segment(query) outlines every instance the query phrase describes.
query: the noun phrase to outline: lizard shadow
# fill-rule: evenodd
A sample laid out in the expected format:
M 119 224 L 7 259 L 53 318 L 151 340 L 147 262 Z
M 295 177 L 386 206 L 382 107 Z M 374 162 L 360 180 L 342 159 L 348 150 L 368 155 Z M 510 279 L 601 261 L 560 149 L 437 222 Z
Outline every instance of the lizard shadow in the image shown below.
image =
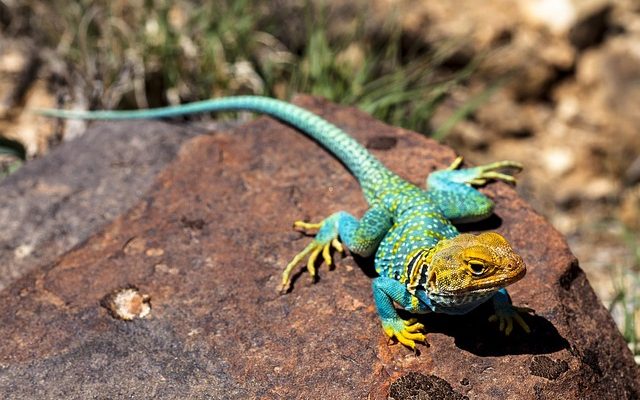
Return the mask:
M 570 348 L 569 342 L 563 337 L 559 333 L 550 321 L 541 316 L 533 314 L 522 315 L 524 319 L 531 329 L 530 333 L 526 333 L 514 322 L 513 330 L 509 336 L 498 330 L 498 323 L 487 321 L 494 311 L 490 301 L 483 304 L 468 314 L 458 316 L 435 313 L 419 315 L 418 320 L 426 326 L 427 339 L 429 333 L 441 333 L 453 337 L 457 347 L 478 356 L 498 356 L 528 354 L 547 354 Z M 403 318 L 417 317 L 403 310 L 399 310 Z
M 457 223 L 455 225 L 459 232 L 463 233 L 472 232 L 490 231 L 495 230 L 502 225 L 502 219 L 497 214 L 493 213 L 488 217 L 475 222 Z

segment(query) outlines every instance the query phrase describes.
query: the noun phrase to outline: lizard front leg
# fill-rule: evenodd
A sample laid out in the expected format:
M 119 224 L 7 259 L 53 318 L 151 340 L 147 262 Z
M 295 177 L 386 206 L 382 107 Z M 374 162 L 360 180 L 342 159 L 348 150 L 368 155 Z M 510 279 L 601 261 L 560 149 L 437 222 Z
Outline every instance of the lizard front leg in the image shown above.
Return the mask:
M 527 333 L 530 333 L 530 329 L 520 314 L 527 314 L 533 312 L 531 308 L 513 306 L 509 295 L 506 289 L 502 288 L 492 297 L 494 308 L 494 314 L 489 319 L 489 321 L 495 321 L 499 322 L 499 330 L 503 332 L 507 337 L 512 332 L 514 319 L 520 327 Z
M 279 290 L 282 294 L 290 288 L 292 270 L 308 255 L 307 268 L 313 281 L 317 273 L 315 265 L 318 256 L 322 255 L 324 262 L 328 265 L 333 264 L 330 253 L 331 247 L 342 252 L 342 245 L 338 239 L 338 236 L 344 245 L 352 252 L 362 256 L 368 256 L 374 253 L 383 237 L 392 226 L 392 218 L 388 211 L 383 206 L 373 205 L 364 215 L 360 221 L 352 215 L 343 211 L 335 213 L 321 222 L 316 224 L 299 221 L 295 222 L 293 226 L 304 229 L 318 229 L 316 237 L 306 248 L 296 255 L 283 271 L 281 284 Z
M 394 302 L 398 303 L 401 307 L 410 312 L 415 313 L 424 313 L 432 311 L 428 305 L 423 303 L 415 296 L 410 293 L 405 285 L 395 279 L 384 277 L 379 277 L 373 280 L 373 294 L 377 310 L 385 333 L 391 338 L 396 338 L 399 342 L 408 347 L 415 350 L 417 342 L 427 343 L 425 335 L 420 332 L 425 327 L 414 319 L 404 320 L 399 316 L 394 306 Z

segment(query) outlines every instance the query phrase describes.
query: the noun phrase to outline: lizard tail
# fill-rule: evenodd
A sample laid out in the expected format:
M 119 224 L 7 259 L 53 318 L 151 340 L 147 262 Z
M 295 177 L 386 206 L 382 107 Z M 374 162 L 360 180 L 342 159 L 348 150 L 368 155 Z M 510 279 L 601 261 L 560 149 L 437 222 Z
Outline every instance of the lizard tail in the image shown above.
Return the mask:
M 320 143 L 338 158 L 354 175 L 358 180 L 369 202 L 373 199 L 375 191 L 381 181 L 388 177 L 390 173 L 379 161 L 354 139 L 339 128 L 313 113 L 302 108 L 286 102 L 271 98 L 258 96 L 236 96 L 195 102 L 182 105 L 140 110 L 122 111 L 79 111 L 52 109 L 35 109 L 35 113 L 43 116 L 70 119 L 111 120 L 162 118 L 208 112 L 246 110 L 268 115 L 280 120 L 293 126 Z

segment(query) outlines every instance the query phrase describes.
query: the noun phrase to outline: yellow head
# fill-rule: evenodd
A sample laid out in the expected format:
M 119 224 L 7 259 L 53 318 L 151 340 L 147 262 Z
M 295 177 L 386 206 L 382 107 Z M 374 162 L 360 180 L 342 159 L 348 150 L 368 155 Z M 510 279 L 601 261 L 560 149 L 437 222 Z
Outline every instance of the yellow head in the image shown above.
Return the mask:
M 462 234 L 451 239 L 441 241 L 423 258 L 426 265 L 426 280 L 421 279 L 430 297 L 436 297 L 440 299 L 453 298 L 472 298 L 496 291 L 521 279 L 526 274 L 526 267 L 521 257 L 515 253 L 510 245 L 504 237 L 494 232 L 489 232 L 477 235 L 469 234 Z

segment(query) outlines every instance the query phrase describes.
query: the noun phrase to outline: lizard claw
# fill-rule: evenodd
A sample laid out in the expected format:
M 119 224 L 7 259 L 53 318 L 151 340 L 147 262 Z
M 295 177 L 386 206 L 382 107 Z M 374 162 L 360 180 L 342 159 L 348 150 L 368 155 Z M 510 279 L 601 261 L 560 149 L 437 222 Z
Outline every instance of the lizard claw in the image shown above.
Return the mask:
M 385 332 L 390 339 L 394 338 L 403 345 L 410 348 L 415 351 L 416 349 L 416 342 L 421 342 L 428 346 L 428 343 L 425 335 L 421 332 L 424 328 L 424 324 L 418 323 L 416 319 L 404 320 L 400 318 L 394 318 L 396 319 L 384 320 L 382 322 L 383 328 Z
M 458 156 L 450 165 L 447 169 L 448 170 L 455 170 L 459 168 L 463 161 L 463 157 L 462 156 Z
M 299 228 L 305 230 L 316 230 L 321 228 L 322 224 L 323 223 L 308 223 L 301 220 L 299 220 L 294 222 L 293 226 L 295 227 L 293 228 Z
M 522 164 L 514 161 L 499 161 L 475 167 L 459 169 L 462 164 L 463 157 L 459 156 L 452 162 L 448 168 L 440 172 L 447 172 L 448 179 L 452 181 L 464 183 L 475 186 L 480 186 L 485 185 L 488 181 L 493 180 L 502 181 L 511 184 L 515 184 L 516 180 L 511 174 L 521 171 L 523 168 Z M 511 173 L 500 172 L 507 169 Z
M 517 180 L 510 174 L 499 172 L 500 170 L 509 169 L 519 173 L 523 168 L 522 164 L 514 161 L 499 161 L 476 167 L 475 168 L 478 173 L 475 177 L 467 182 L 468 183 L 475 186 L 480 186 L 485 184 L 490 180 L 503 181 L 503 182 L 515 185 Z
M 513 321 L 515 320 L 520 327 L 527 333 L 531 333 L 531 330 L 520 314 L 525 314 L 534 313 L 533 309 L 526 307 L 519 307 L 510 305 L 509 307 L 501 308 L 496 309 L 494 314 L 487 319 L 491 322 L 499 321 L 499 330 L 508 337 L 513 330 Z

